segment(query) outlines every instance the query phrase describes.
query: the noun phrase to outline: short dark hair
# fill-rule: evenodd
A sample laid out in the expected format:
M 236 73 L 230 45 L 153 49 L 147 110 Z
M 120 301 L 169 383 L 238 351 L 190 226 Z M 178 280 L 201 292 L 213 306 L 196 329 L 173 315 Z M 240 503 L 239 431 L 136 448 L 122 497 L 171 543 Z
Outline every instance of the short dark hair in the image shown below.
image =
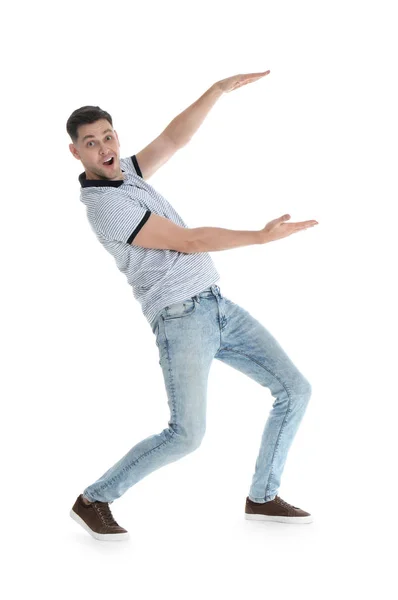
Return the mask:
M 80 125 L 93 123 L 101 119 L 107 119 L 113 129 L 113 124 L 111 115 L 107 112 L 103 110 L 98 106 L 84 106 L 77 109 L 71 114 L 67 121 L 66 128 L 69 135 L 74 143 L 76 143 L 78 139 L 78 128 Z

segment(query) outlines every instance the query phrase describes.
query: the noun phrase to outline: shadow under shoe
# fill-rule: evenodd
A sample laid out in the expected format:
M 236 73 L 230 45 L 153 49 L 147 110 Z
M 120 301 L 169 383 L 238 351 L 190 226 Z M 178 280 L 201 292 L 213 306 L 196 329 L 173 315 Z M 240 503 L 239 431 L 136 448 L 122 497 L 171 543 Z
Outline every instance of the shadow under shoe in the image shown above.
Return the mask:
M 245 514 L 245 518 L 249 520 L 270 521 L 299 524 L 300 523 L 309 523 L 313 522 L 313 517 L 307 512 L 284 501 L 277 495 L 273 500 L 262 503 L 257 503 L 250 500 L 248 496 L 246 499 Z
M 129 539 L 129 534 L 126 529 L 120 527 L 114 518 L 110 510 L 108 503 L 96 501 L 88 505 L 85 504 L 82 499 L 83 494 L 80 494 L 76 500 L 70 512 L 70 516 L 90 534 L 97 540 L 106 541 L 119 541 Z

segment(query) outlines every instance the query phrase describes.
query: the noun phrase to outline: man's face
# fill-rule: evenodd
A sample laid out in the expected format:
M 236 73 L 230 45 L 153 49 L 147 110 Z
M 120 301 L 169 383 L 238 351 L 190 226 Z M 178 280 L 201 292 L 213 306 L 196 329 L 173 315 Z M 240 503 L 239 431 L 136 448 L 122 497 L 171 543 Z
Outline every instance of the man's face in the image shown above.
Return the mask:
M 102 179 L 115 180 L 122 179 L 123 175 L 120 168 L 120 159 L 119 155 L 120 145 L 117 134 L 106 119 L 101 119 L 91 124 L 86 124 L 78 126 L 78 141 L 74 144 L 70 144 L 69 148 L 74 157 L 81 161 L 86 170 L 86 179 Z M 109 166 L 103 162 L 113 156 L 112 164 Z

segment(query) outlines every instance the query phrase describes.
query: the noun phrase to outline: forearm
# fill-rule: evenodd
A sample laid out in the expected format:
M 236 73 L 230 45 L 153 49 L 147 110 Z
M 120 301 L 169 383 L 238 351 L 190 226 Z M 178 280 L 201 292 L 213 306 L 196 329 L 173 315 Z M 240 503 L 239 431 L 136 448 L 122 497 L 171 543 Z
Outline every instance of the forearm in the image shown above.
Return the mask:
M 190 237 L 188 247 L 188 253 L 196 253 L 226 250 L 238 247 L 265 243 L 260 231 L 240 231 L 214 227 L 200 227 L 198 228 L 191 228 L 189 233 Z
M 166 128 L 163 133 L 168 135 L 180 148 L 189 142 L 191 138 L 198 129 L 213 106 L 223 93 L 215 83 L 194 103 L 172 120 L 170 124 Z

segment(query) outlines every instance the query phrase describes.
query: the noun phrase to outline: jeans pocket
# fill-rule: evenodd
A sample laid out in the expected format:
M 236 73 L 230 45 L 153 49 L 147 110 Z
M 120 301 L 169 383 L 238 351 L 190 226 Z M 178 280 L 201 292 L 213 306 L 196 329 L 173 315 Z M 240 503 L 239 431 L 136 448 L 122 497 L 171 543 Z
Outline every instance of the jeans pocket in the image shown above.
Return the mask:
M 190 298 L 180 302 L 178 302 L 165 307 L 164 312 L 162 316 L 165 321 L 178 318 L 187 317 L 191 315 L 195 312 L 196 308 L 196 302 L 194 298 Z

